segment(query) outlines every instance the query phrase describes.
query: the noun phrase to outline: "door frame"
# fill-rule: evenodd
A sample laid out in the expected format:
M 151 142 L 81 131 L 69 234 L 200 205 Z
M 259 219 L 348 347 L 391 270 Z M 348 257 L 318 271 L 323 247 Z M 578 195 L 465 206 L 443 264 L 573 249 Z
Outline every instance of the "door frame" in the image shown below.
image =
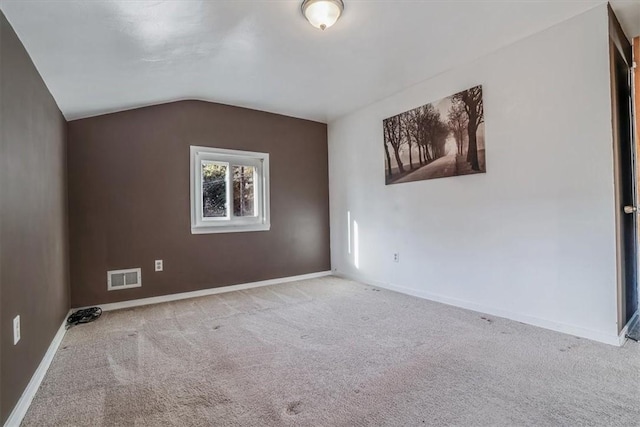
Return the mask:
M 640 179 L 640 69 L 637 67 L 640 62 L 640 35 L 637 36 L 631 40 L 631 67 L 630 71 L 631 77 L 631 118 L 632 144 L 634 144 L 635 163 L 634 174 L 636 203 L 640 203 L 640 184 L 638 180 Z M 640 236 L 640 215 L 637 215 L 636 220 L 637 241 L 636 265 L 640 268 Z M 640 318 L 640 300 L 635 314 L 623 327 L 620 333 L 624 333 L 625 328 L 631 328 Z M 640 298 L 640 274 L 636 284 L 636 295 Z
M 617 300 L 617 331 L 619 335 L 628 324 L 632 322 L 636 316 L 632 317 L 627 323 L 625 319 L 626 309 L 625 271 L 624 262 L 622 219 L 622 201 L 620 197 L 620 137 L 617 125 L 619 114 L 615 95 L 617 88 L 617 77 L 615 71 L 615 56 L 616 52 L 620 53 L 631 69 L 632 61 L 632 47 L 610 5 L 608 5 L 609 25 L 609 57 L 612 123 L 613 141 L 614 169 L 615 201 L 616 245 L 616 278 Z M 639 175 L 638 166 L 638 145 L 635 138 L 636 133 L 633 125 L 635 114 L 634 108 L 632 103 L 631 119 L 632 123 L 632 133 L 631 137 L 633 165 L 632 170 L 634 189 L 634 206 L 639 202 L 637 179 Z M 638 214 L 636 213 L 636 219 L 635 234 L 636 242 L 635 246 L 636 272 L 640 272 L 640 264 L 638 254 L 638 233 L 640 229 L 638 222 Z M 638 287 L 638 281 L 635 286 Z

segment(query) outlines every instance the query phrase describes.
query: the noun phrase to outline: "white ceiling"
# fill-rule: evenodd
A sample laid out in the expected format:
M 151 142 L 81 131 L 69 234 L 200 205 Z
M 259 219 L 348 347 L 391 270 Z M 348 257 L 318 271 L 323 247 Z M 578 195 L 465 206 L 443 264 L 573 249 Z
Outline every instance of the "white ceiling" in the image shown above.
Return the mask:
M 300 1 L 190 0 L 159 1 L 69 0 L 1 0 L 0 6 L 23 42 L 66 118 L 71 119 L 180 99 L 200 99 L 241 106 L 326 122 L 399 91 L 459 64 L 467 62 L 585 11 L 605 1 L 576 0 L 482 1 L 383 1 L 345 0 L 345 13 L 335 26 L 322 33 L 304 21 L 300 11 Z M 617 0 L 627 8 L 634 11 L 639 1 Z

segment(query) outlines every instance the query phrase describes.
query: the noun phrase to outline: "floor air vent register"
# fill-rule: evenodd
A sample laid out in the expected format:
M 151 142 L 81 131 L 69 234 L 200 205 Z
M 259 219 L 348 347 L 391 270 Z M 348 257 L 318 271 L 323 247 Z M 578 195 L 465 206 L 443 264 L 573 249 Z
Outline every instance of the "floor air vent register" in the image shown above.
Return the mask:
M 107 285 L 109 291 L 114 290 L 133 288 L 142 286 L 141 275 L 141 268 L 132 268 L 134 269 L 113 270 L 107 272 Z

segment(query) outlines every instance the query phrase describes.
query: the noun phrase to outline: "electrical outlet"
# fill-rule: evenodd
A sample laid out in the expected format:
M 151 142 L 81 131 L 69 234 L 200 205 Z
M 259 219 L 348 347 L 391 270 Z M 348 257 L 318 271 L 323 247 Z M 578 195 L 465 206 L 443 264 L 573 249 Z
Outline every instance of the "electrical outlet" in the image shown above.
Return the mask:
M 19 342 L 21 337 L 20 328 L 20 315 L 17 315 L 13 320 L 13 325 L 14 345 L 15 345 Z
M 163 271 L 163 260 L 155 260 L 155 271 L 158 272 Z
M 394 252 L 393 257 L 394 262 L 398 263 L 399 261 L 399 253 L 395 253 Z

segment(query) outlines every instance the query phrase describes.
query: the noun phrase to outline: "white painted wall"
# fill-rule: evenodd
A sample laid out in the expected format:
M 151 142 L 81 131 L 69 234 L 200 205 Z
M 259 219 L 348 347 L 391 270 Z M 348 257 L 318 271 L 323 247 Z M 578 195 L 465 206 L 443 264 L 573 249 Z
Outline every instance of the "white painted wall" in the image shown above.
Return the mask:
M 605 342 L 617 344 L 614 183 L 609 81 L 607 11 L 604 5 L 460 67 L 329 123 L 329 142 L 332 267 L 339 274 L 400 291 Z M 449 95 L 478 84 L 483 84 L 486 128 L 487 173 L 385 186 L 382 119 Z M 351 247 L 349 252 L 348 213 L 351 217 Z M 393 263 L 393 252 L 400 252 L 400 262 Z

